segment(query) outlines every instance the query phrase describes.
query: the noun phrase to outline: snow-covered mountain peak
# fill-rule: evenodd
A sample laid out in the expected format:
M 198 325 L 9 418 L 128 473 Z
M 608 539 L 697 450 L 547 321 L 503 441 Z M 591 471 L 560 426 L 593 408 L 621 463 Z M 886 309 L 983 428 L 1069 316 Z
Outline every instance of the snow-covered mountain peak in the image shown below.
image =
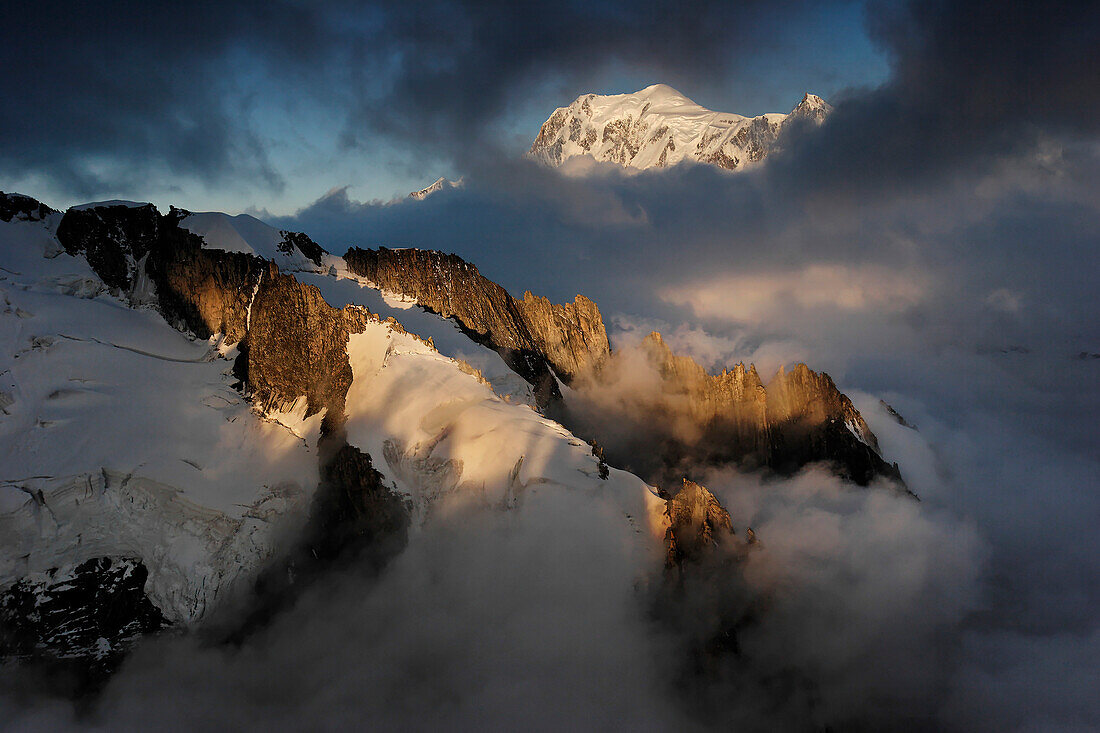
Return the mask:
M 410 193 L 407 197 L 418 200 L 422 200 L 442 190 L 447 187 L 454 188 L 460 188 L 463 184 L 463 179 L 461 178 L 455 181 L 451 181 L 445 177 L 441 177 L 425 188 Z
M 824 109 L 831 111 L 832 107 L 820 97 L 811 93 L 807 92 L 798 106 L 799 107 L 818 109 Z
M 554 167 L 573 157 L 588 155 L 599 161 L 617 163 L 625 167 L 643 169 L 674 165 L 685 160 L 708 163 L 732 170 L 756 163 L 778 148 L 781 135 L 792 119 L 808 119 L 821 123 L 832 108 L 818 96 L 807 93 L 790 114 L 772 113 L 749 118 L 739 114 L 718 112 L 703 107 L 667 84 L 655 84 L 631 94 L 606 95 L 588 94 L 579 97 L 567 107 L 558 108 L 543 125 L 529 152 L 528 156 Z

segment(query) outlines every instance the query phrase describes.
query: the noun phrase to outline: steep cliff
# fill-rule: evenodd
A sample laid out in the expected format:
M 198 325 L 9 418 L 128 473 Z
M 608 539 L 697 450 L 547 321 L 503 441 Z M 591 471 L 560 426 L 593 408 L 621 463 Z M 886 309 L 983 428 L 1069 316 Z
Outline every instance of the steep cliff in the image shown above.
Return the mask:
M 361 307 L 331 308 L 316 289 L 280 272 L 276 264 L 251 254 L 205 248 L 203 238 L 178 226 L 187 213 L 175 209 L 163 216 L 152 206 L 117 205 L 69 210 L 56 228 L 58 241 L 66 252 L 83 256 L 93 271 L 132 306 L 154 306 L 170 325 L 205 340 L 220 333 L 222 350 L 238 349 L 233 371 L 245 396 L 261 416 L 297 413 L 296 422 L 323 411 L 322 437 L 298 436 L 291 439 L 302 444 L 316 441 L 320 478 L 294 567 L 299 570 L 348 548 L 377 543 L 387 549 L 377 554 L 381 563 L 404 545 L 408 512 L 402 500 L 381 479 L 367 455 L 346 444 L 344 404 L 353 377 L 346 347 L 351 333 L 360 333 L 375 317 Z M 186 483 L 145 488 L 150 482 L 140 475 L 141 466 L 120 479 L 104 467 L 101 487 L 80 484 L 71 507 L 65 501 L 74 492 L 67 488 L 33 493 L 35 500 L 4 518 L 18 534 L 12 541 L 29 555 L 40 539 L 24 519 L 26 514 L 47 515 L 59 556 L 64 556 L 62 538 L 73 532 L 81 544 L 81 520 L 110 524 L 117 502 L 128 514 L 114 517 L 116 542 L 130 553 L 116 562 L 136 564 L 136 601 L 127 605 L 131 615 L 116 613 L 110 618 L 121 630 L 112 653 L 122 654 L 130 638 L 121 632 L 153 630 L 143 615 L 150 598 L 163 606 L 170 622 L 192 622 L 203 616 L 211 599 L 238 574 L 253 569 L 275 550 L 264 543 L 274 539 L 267 528 L 295 506 L 284 486 L 261 487 L 265 497 L 244 513 L 266 527 L 261 531 L 201 504 L 175 498 L 188 492 Z M 87 595 L 57 594 L 56 610 L 35 627 L 5 625 L 8 651 L 29 648 L 51 654 L 51 646 L 34 640 L 62 638 L 67 617 L 87 620 Z M 84 585 L 117 583 L 98 566 L 81 569 Z M 22 586 L 11 586 L 0 601 L 24 608 Z M 200 475 L 212 456 L 197 455 L 182 460 Z M 229 403 L 232 398 L 217 394 L 193 409 L 201 410 Z M 98 652 L 96 645 L 70 653 L 91 663 Z M 181 553 L 164 547 L 178 538 L 191 550 Z M 119 346 L 144 358 L 164 358 L 143 350 Z M 226 441 L 240 440 L 234 428 L 223 427 Z M 158 573 L 146 589 L 145 564 Z M 295 247 L 309 249 L 309 244 L 289 236 Z M 88 460 L 111 461 L 112 455 L 96 455 Z M 83 546 L 96 547 L 95 538 L 84 538 Z M 262 594 L 259 608 L 264 608 L 271 594 Z M 161 523 L 163 530 L 144 526 Z
M 602 361 L 609 352 L 607 336 L 598 308 L 588 299 L 578 295 L 574 303 L 554 306 L 546 299 L 527 294 L 522 301 L 514 299 L 504 288 L 481 275 L 475 266 L 452 254 L 418 249 L 393 250 L 382 247 L 376 250 L 351 249 L 344 255 L 349 270 L 380 288 L 412 298 L 421 306 L 447 318 L 452 318 L 475 340 L 497 351 L 514 370 L 536 388 L 536 395 L 544 406 L 561 397 L 553 374 L 567 383 Z
M 367 315 L 362 309 L 348 308 L 340 310 L 329 307 L 316 288 L 279 272 L 279 267 L 252 254 L 205 249 L 202 238 L 178 226 L 189 213 L 176 209 L 163 216 L 151 204 L 142 207 L 112 206 L 68 211 L 61 221 L 56 236 L 69 254 L 84 254 L 93 270 L 110 286 L 123 290 L 130 298 L 151 297 L 168 322 L 201 338 L 223 333 L 226 344 L 239 344 L 238 372 L 262 412 L 288 408 L 301 396 L 308 400 L 307 416 L 327 408 L 334 417 L 340 415 L 351 377 L 345 351 L 349 332 L 360 331 Z M 305 235 L 292 235 L 286 241 L 301 245 L 318 256 Z M 153 295 L 135 292 L 142 276 L 147 277 L 155 291 Z
M 690 357 L 675 355 L 657 332 L 649 334 L 636 349 L 614 352 L 605 366 L 578 383 L 568 421 L 581 433 L 594 436 L 605 445 L 609 460 L 661 483 L 708 465 L 736 465 L 746 469 L 762 468 L 788 475 L 811 463 L 825 462 L 842 477 L 864 486 L 879 476 L 900 482 L 900 471 L 881 457 L 877 439 L 848 398 L 839 391 L 827 374 L 814 373 L 801 363 L 789 371 L 782 369 L 765 385 L 754 367 L 740 364 L 719 374 L 710 374 Z
M 709 490 L 697 483 L 684 479 L 677 492 L 666 501 L 666 514 L 670 522 L 665 537 L 667 551 L 666 568 L 681 568 L 685 561 L 698 560 L 712 548 L 734 536 L 734 531 L 729 513 Z
M 556 372 L 567 382 L 572 382 L 578 375 L 597 370 L 610 354 L 610 346 L 600 311 L 594 302 L 579 293 L 572 303 L 552 304 L 548 298 L 532 295 L 528 290 L 517 304 L 536 347 L 554 367 Z

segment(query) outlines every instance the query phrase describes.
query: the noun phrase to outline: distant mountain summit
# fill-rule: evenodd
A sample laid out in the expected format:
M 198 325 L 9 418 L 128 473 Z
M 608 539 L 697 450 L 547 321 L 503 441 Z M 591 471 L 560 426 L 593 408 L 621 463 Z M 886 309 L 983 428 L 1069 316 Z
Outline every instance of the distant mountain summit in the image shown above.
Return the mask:
M 771 113 L 753 117 L 712 111 L 697 104 L 673 88 L 663 84 L 655 84 L 632 94 L 610 95 L 584 94 L 567 107 L 558 108 L 543 125 L 527 155 L 554 167 L 575 156 L 590 155 L 597 161 L 617 163 L 625 167 L 644 169 L 670 166 L 686 160 L 712 164 L 733 171 L 760 161 L 777 149 L 786 130 L 800 119 L 819 125 L 833 108 L 820 97 L 808 93 L 789 114 Z
M 440 177 L 435 182 L 424 188 L 410 193 L 407 197 L 418 200 L 422 200 L 442 190 L 446 187 L 455 188 L 460 188 L 463 184 L 463 180 L 452 181 L 444 177 Z

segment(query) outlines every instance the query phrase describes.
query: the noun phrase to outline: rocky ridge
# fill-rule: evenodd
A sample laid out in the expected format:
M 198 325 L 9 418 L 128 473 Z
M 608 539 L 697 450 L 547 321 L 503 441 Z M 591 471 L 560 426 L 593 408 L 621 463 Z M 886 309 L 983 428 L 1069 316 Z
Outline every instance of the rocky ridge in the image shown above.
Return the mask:
M 347 344 L 375 316 L 362 307 L 331 308 L 318 289 L 280 271 L 275 263 L 250 254 L 205 248 L 203 238 L 179 226 L 188 213 L 174 208 L 165 216 L 151 206 L 108 205 L 69 210 L 58 225 L 57 236 L 66 253 L 83 256 L 107 286 L 136 306 L 154 305 L 169 323 L 202 339 L 217 335 L 238 350 L 234 370 L 243 391 L 260 412 L 286 409 L 305 399 L 307 416 L 324 412 L 320 450 L 321 485 L 313 500 L 310 524 L 300 541 L 265 579 L 258 608 L 238 634 L 248 634 L 288 597 L 292 577 L 307 577 L 317 563 L 357 548 L 379 548 L 374 564 L 383 563 L 404 545 L 409 520 L 408 507 L 383 483 L 368 454 L 347 442 L 345 402 L 353 377 Z M 667 392 L 686 396 L 690 418 L 698 424 L 709 452 L 697 454 L 680 445 L 680 456 L 762 465 L 785 472 L 817 460 L 834 460 L 847 478 L 864 484 L 875 475 L 892 475 L 869 456 L 877 456 L 877 442 L 855 409 L 828 377 L 800 366 L 763 385 L 752 366 L 712 376 L 687 357 L 676 357 L 656 334 L 645 341 L 653 364 L 660 370 Z M 435 251 L 350 249 L 345 259 L 350 271 L 385 290 L 409 296 L 425 308 L 457 322 L 471 338 L 496 350 L 517 373 L 539 388 L 547 406 L 561 399 L 555 376 L 579 386 L 606 378 L 613 357 L 598 307 L 582 295 L 561 306 L 528 293 L 519 301 L 458 257 Z M 665 496 L 667 562 L 680 567 L 733 533 L 730 516 L 711 493 L 694 482 L 684 480 L 678 493 Z M 88 570 L 102 587 L 113 587 L 110 569 L 140 563 L 142 558 L 104 557 Z M 318 264 L 327 254 L 304 236 L 283 232 L 284 240 Z M 31 199 L 13 204 L 28 217 L 44 210 Z M 594 448 L 601 480 L 609 477 L 602 450 Z M 145 622 L 138 616 L 118 620 L 123 630 Z M 39 635 L 57 636 L 49 627 Z
M 20 194 L 0 192 L 0 221 L 10 222 L 14 219 L 29 221 L 41 221 L 51 213 L 55 213 L 53 209 L 30 197 Z
M 451 181 L 444 177 L 440 177 L 430 185 L 422 189 L 409 193 L 407 197 L 416 200 L 423 200 L 436 193 L 445 189 L 445 187 L 456 188 L 460 188 L 463 184 L 463 180 Z
M 746 467 L 765 467 L 782 474 L 793 473 L 808 463 L 827 461 L 840 476 L 864 486 L 878 476 L 901 482 L 897 465 L 887 463 L 881 456 L 877 439 L 849 398 L 838 390 L 829 375 L 812 371 L 804 364 L 795 364 L 789 371 L 782 366 L 766 385 L 754 367 L 741 364 L 713 376 L 690 357 L 674 355 L 657 331 L 644 338 L 641 348 L 651 364 L 659 371 L 663 390 L 651 396 L 652 403 L 641 407 L 642 414 L 654 411 L 681 419 L 695 430 L 677 430 L 665 436 L 664 445 L 671 466 L 688 460 L 705 464 L 733 462 Z
M 689 357 L 674 355 L 656 332 L 643 341 L 643 349 L 662 378 L 663 389 L 657 395 L 643 395 L 622 416 L 626 425 L 637 419 L 638 433 L 652 433 L 653 414 L 665 415 L 668 427 L 689 428 L 672 430 L 661 440 L 663 466 L 678 471 L 686 460 L 707 464 L 728 463 L 789 474 L 812 462 L 828 461 L 842 477 L 864 485 L 878 476 L 900 481 L 900 471 L 881 457 L 876 437 L 857 410 L 826 374 L 818 374 L 802 364 L 780 372 L 765 386 L 753 366 L 740 366 L 713 376 Z M 606 440 L 597 430 L 585 430 L 566 404 L 564 410 L 552 374 L 583 390 L 602 390 L 616 378 L 612 354 L 601 314 L 595 303 L 579 294 L 573 303 L 558 305 L 528 292 L 519 301 L 458 256 L 434 251 L 352 248 L 345 256 L 349 270 L 383 289 L 413 299 L 418 305 L 447 318 L 453 318 L 472 338 L 498 351 L 513 370 L 534 386 L 543 408 L 549 407 L 566 426 L 602 443 Z M 617 450 L 608 445 L 610 463 L 648 474 L 635 459 L 634 450 Z
M 376 250 L 350 248 L 344 258 L 350 271 L 382 289 L 414 299 L 418 305 L 444 317 L 454 319 L 470 338 L 497 351 L 509 366 L 533 386 L 540 405 L 545 406 L 561 398 L 555 375 L 568 384 L 579 374 L 595 367 L 611 351 L 598 307 L 584 296 L 578 295 L 573 303 L 558 305 L 527 293 L 522 301 L 513 298 L 504 288 L 481 275 L 475 266 L 454 255 L 430 250 L 409 249 L 395 250 L 381 247 Z

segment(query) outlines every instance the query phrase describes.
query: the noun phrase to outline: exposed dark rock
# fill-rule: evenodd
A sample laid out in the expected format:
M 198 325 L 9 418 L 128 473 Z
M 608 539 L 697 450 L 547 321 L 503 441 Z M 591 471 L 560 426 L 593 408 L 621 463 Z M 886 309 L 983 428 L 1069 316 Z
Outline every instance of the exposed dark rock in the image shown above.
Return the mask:
M 84 254 L 93 270 L 110 286 L 129 293 L 138 282 L 138 262 L 145 261 L 145 273 L 156 288 L 155 301 L 168 322 L 203 339 L 221 332 L 227 343 L 239 343 L 242 357 L 235 366 L 235 372 L 263 410 L 289 407 L 299 397 L 307 397 L 309 415 L 327 408 L 340 415 L 352 376 L 345 349 L 349 333 L 362 331 L 367 312 L 356 308 L 334 309 L 325 302 L 317 288 L 280 273 L 275 264 L 249 254 L 203 249 L 203 238 L 178 226 L 188 212 L 173 208 L 168 215 L 161 215 L 152 205 L 139 207 L 109 206 L 67 211 L 59 226 L 58 237 L 69 254 Z M 323 251 L 303 235 L 286 233 L 287 241 L 319 259 Z
M 917 426 L 907 420 L 894 408 L 883 400 L 880 399 L 879 403 L 883 410 L 895 420 L 899 424 L 913 430 L 918 430 Z
M 311 511 L 310 522 L 305 533 L 304 543 L 309 556 L 319 561 L 332 561 L 349 552 L 354 553 L 358 562 L 366 560 L 376 572 L 405 546 L 410 519 L 409 511 L 401 497 L 383 483 L 383 477 L 373 466 L 369 455 L 346 443 L 339 429 L 326 439 L 336 450 L 327 456 L 327 446 L 322 445 L 322 480 Z
M 317 266 L 321 266 L 323 256 L 328 253 L 304 233 L 281 231 L 283 241 L 278 245 L 278 249 L 285 254 L 291 254 L 295 248 Z
M 57 568 L 20 580 L 0 592 L 0 659 L 13 658 L 23 662 L 45 666 L 54 678 L 62 680 L 70 686 L 69 693 L 80 693 L 96 686 L 118 667 L 128 650 L 141 636 L 158 631 L 166 625 L 164 617 L 145 595 L 144 586 L 148 573 L 139 559 L 100 557 L 66 568 Z
M 281 272 L 275 264 L 252 255 L 203 248 L 202 238 L 179 227 L 186 212 L 175 208 L 164 217 L 151 207 L 104 207 L 83 211 L 69 211 L 62 221 L 70 253 L 96 253 L 88 262 L 102 278 L 106 272 L 124 293 L 132 292 L 139 279 L 138 263 L 144 263 L 144 273 L 155 288 L 155 302 L 170 323 L 203 339 L 220 332 L 228 343 L 238 343 L 239 355 L 232 370 L 251 400 L 263 411 L 289 408 L 299 397 L 307 398 L 307 415 L 326 410 L 319 447 L 321 480 L 304 533 L 292 550 L 260 577 L 254 608 L 229 636 L 237 641 L 263 625 L 308 582 L 341 557 L 354 556 L 359 564 L 378 569 L 405 545 L 410 514 L 400 498 L 382 483 L 382 475 L 373 469 L 370 456 L 347 444 L 344 429 L 346 396 L 353 376 L 346 348 L 350 334 L 363 331 L 372 314 L 358 307 L 332 308 L 317 289 Z M 284 243 L 320 260 L 323 251 L 303 235 L 284 233 Z
M 58 226 L 57 236 L 64 249 L 71 255 L 83 254 L 92 268 L 108 287 L 118 290 L 128 291 L 134 284 L 137 273 L 137 264 L 156 244 L 163 217 L 151 203 L 143 206 L 109 205 L 85 209 L 69 209 Z
M 593 456 L 597 459 L 598 473 L 600 479 L 606 480 L 609 476 L 610 469 L 605 459 L 605 453 L 603 448 L 594 440 L 590 442 Z
M 26 221 L 41 221 L 55 210 L 31 197 L 15 193 L 0 192 L 0 221 L 10 222 L 14 219 Z
M 247 380 L 255 402 L 264 410 L 289 407 L 300 395 L 308 399 L 307 415 L 326 409 L 334 416 L 343 416 L 345 398 L 352 381 L 352 373 L 346 349 L 350 334 L 364 331 L 367 312 L 352 306 L 339 310 L 327 305 L 317 287 L 302 284 L 291 276 L 280 274 L 274 264 L 268 262 L 268 270 L 261 280 L 251 307 L 251 321 L 246 341 L 248 354 Z
M 325 419 L 319 446 L 321 469 L 321 481 L 313 500 L 307 525 L 295 545 L 258 578 L 252 603 L 242 622 L 234 625 L 224 637 L 227 642 L 238 644 L 266 625 L 307 588 L 333 570 L 373 576 L 406 547 L 410 516 L 409 509 L 398 495 L 383 483 L 383 477 L 373 466 L 370 456 L 347 443 L 340 419 Z
M 202 249 L 202 238 L 175 226 L 162 227 L 155 247 L 147 262 L 146 271 L 151 281 L 155 284 L 157 304 L 165 318 L 174 326 L 204 339 L 218 333 L 224 334 L 227 343 L 236 343 L 244 339 L 248 329 L 249 308 L 262 277 L 273 266 L 249 254 Z

